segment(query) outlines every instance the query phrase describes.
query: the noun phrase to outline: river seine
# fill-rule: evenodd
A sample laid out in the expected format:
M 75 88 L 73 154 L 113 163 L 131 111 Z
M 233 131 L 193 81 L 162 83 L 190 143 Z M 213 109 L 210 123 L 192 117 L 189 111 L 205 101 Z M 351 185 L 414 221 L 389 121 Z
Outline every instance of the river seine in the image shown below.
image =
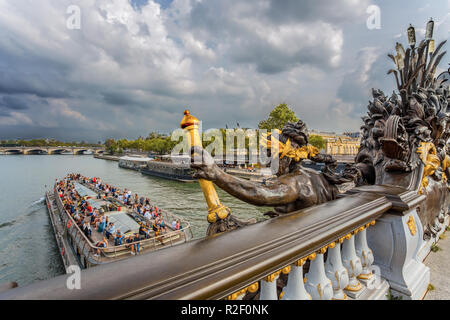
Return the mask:
M 208 224 L 206 220 L 207 206 L 198 183 L 183 183 L 147 176 L 135 171 L 119 168 L 117 162 L 93 158 L 92 155 L 0 155 L 0 282 L 16 281 L 21 286 L 40 280 L 49 278 L 65 273 L 52 230 L 44 199 L 45 189 L 51 189 L 55 180 L 63 177 L 68 173 L 78 173 L 91 177 L 96 176 L 102 178 L 104 182 L 122 188 L 127 188 L 133 192 L 150 198 L 153 204 L 185 218 L 192 224 L 194 238 L 200 238 L 205 235 Z M 249 205 L 217 189 L 221 202 L 230 207 L 234 215 L 242 219 L 255 218 L 263 220 L 263 215 L 268 209 Z

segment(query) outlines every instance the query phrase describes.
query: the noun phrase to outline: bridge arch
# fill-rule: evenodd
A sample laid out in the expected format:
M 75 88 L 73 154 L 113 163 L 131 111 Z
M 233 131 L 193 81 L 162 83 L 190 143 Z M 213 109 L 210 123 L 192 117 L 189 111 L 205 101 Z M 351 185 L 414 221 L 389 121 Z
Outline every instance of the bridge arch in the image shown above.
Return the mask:
M 23 154 L 23 151 L 20 149 L 7 149 L 3 151 L 7 154 Z
M 29 155 L 33 155 L 48 154 L 47 150 L 46 149 L 36 148 L 34 149 L 32 149 L 24 150 L 24 154 Z
M 54 149 L 49 151 L 49 154 L 62 154 L 64 152 L 73 152 L 69 149 L 61 148 L 63 149 Z

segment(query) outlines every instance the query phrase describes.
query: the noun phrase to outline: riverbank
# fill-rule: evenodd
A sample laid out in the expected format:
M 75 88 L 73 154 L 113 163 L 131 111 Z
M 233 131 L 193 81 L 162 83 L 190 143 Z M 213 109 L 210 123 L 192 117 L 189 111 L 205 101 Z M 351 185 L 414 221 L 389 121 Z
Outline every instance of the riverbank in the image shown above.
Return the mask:
M 119 161 L 120 156 L 111 155 L 95 154 L 92 156 L 97 159 L 101 159 L 115 161 Z

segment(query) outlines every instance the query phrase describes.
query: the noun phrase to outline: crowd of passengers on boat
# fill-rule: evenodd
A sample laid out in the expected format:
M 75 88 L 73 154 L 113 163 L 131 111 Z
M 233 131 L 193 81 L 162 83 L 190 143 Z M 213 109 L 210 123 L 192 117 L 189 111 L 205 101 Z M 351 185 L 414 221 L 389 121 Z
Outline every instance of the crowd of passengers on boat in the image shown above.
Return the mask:
M 161 236 L 168 232 L 167 227 L 163 218 L 161 209 L 151 204 L 149 198 L 139 197 L 138 194 L 132 195 L 131 191 L 126 189 L 122 190 L 116 187 L 103 183 L 99 177 L 90 178 L 77 174 L 69 174 L 62 180 L 57 180 L 55 186 L 56 190 L 63 203 L 65 208 L 73 218 L 77 225 L 92 243 L 92 230 L 102 234 L 103 240 L 96 242 L 95 246 L 99 248 L 105 248 L 112 245 L 117 246 L 125 244 L 131 249 L 131 254 L 135 255 L 140 252 L 140 241 L 154 237 L 159 239 L 162 244 L 164 244 Z M 105 199 L 112 198 L 124 206 L 131 209 L 134 214 L 143 218 L 138 221 L 140 227 L 138 233 L 131 233 L 125 234 L 110 221 L 103 208 L 93 208 L 89 202 L 89 197 L 81 197 L 75 188 L 74 182 L 76 181 L 96 189 L 98 199 L 104 198 Z M 173 219 L 171 226 L 172 230 L 182 230 L 180 219 Z M 108 207 L 108 211 L 121 210 L 120 205 L 117 209 L 111 201 Z M 95 256 L 100 256 L 100 249 L 97 249 Z

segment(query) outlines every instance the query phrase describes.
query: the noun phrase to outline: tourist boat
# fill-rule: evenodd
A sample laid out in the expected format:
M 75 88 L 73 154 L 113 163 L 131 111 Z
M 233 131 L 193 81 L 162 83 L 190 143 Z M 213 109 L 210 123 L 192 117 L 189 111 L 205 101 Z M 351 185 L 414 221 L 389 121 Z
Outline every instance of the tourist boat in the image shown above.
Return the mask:
M 183 182 L 194 182 L 197 180 L 192 176 L 194 172 L 190 167 L 190 163 L 191 159 L 189 156 L 162 155 L 164 156 L 157 156 L 153 161 L 148 161 L 146 165 L 141 168 L 141 173 L 162 178 Z
M 115 246 L 112 237 L 108 240 L 108 247 L 96 247 L 97 243 L 103 240 L 105 234 L 98 232 L 94 225 L 91 236 L 87 237 L 77 224 L 66 208 L 58 193 L 55 185 L 54 189 L 46 192 L 45 199 L 56 240 L 66 271 L 72 265 L 77 265 L 81 268 L 87 268 L 133 257 L 133 252 L 129 243 Z M 86 184 L 74 179 L 75 188 L 80 196 L 87 200 L 93 208 L 103 209 L 110 222 L 114 222 L 115 226 L 122 231 L 123 236 L 133 235 L 139 231 L 140 223 L 148 222 L 150 226 L 154 222 L 134 212 L 121 201 L 112 197 L 106 197 L 102 190 L 97 190 L 93 184 Z M 150 237 L 133 243 L 141 245 L 139 254 L 143 254 L 189 241 L 193 237 L 190 224 L 182 218 L 161 209 L 163 222 L 167 228 L 167 232 L 157 236 L 151 229 L 149 233 Z M 170 226 L 173 220 L 181 221 L 181 229 L 175 230 Z
M 124 156 L 119 158 L 118 166 L 122 168 L 130 169 L 134 170 L 139 171 L 145 166 L 146 166 L 147 162 L 153 160 L 153 158 L 136 156 L 129 155 L 131 156 Z

